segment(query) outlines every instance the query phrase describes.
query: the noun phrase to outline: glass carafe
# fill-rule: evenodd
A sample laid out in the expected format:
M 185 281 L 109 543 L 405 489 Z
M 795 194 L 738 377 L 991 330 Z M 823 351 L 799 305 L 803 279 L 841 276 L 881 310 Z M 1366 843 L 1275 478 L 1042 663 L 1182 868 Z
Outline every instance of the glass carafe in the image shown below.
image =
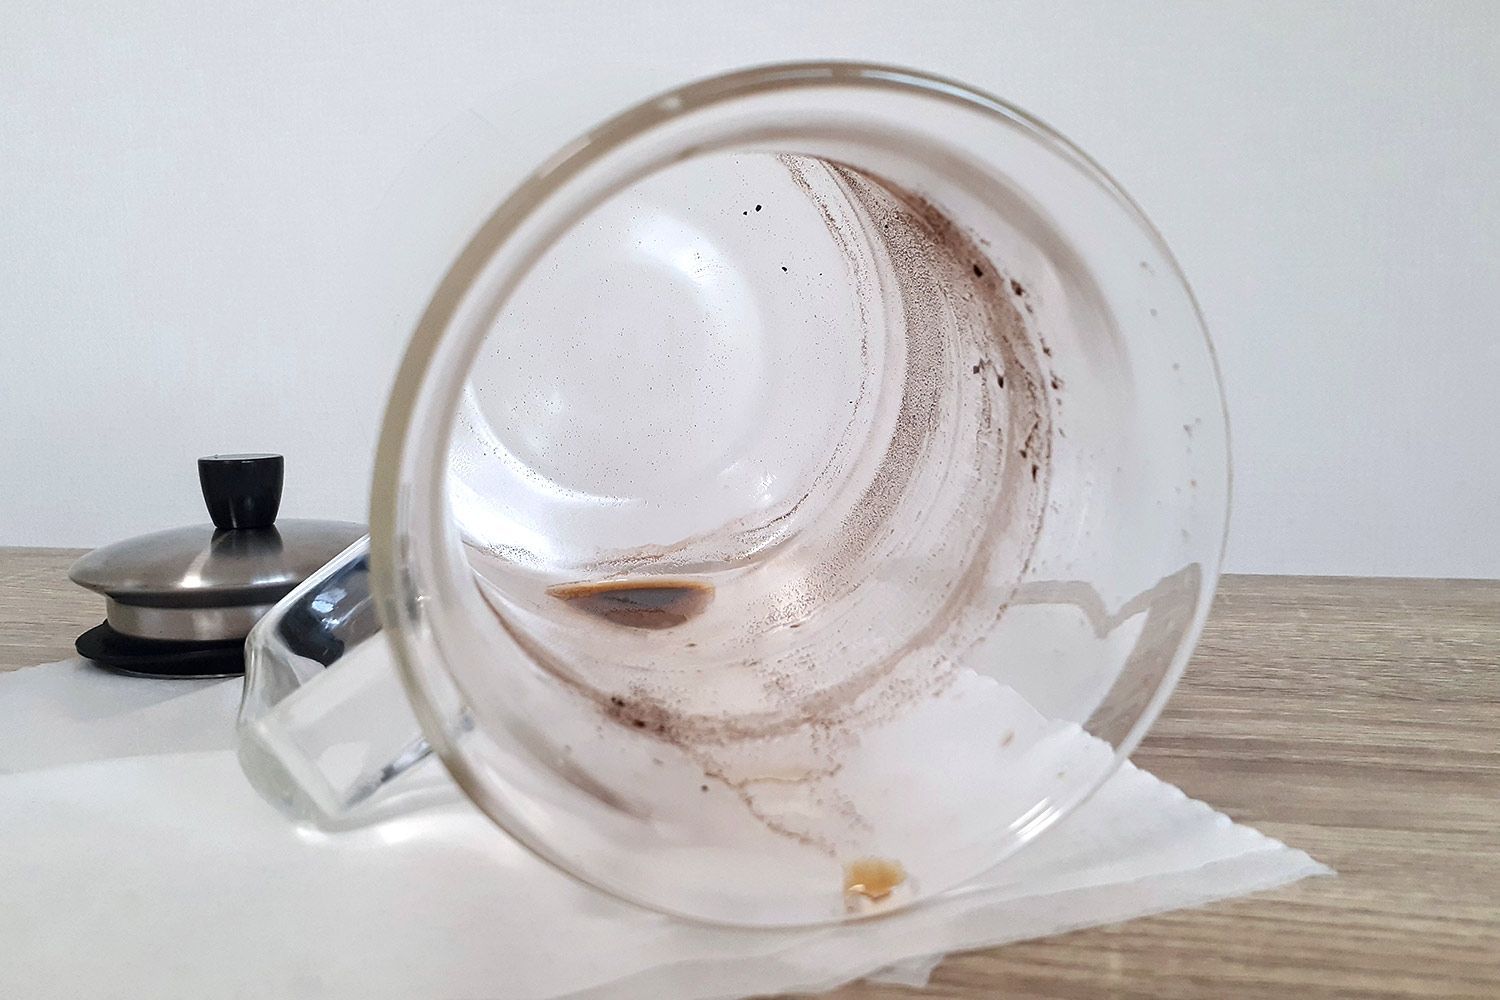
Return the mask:
M 300 821 L 333 828 L 380 821 L 459 791 L 541 858 L 604 890 L 654 909 L 715 923 L 786 926 L 862 918 L 950 892 L 1037 836 L 1096 789 L 1140 741 L 1184 669 L 1216 585 L 1229 493 L 1226 423 L 1212 351 L 1190 291 L 1160 236 L 1105 172 L 1054 131 L 1004 102 L 951 81 L 884 66 L 806 64 L 766 67 L 700 81 L 630 109 L 570 141 L 480 129 L 432 177 L 448 217 L 416 220 L 406 253 L 426 301 L 386 409 L 372 493 L 371 534 L 284 600 L 253 632 L 241 728 L 243 765 L 258 789 Z M 519 142 L 535 143 L 533 173 L 503 177 Z

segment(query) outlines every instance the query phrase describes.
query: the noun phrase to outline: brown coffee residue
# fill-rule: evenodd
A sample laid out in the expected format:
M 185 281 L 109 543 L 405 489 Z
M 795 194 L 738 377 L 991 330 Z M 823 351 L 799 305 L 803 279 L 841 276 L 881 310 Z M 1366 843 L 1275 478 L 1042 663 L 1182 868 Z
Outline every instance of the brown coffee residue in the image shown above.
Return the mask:
M 907 879 L 907 874 L 901 864 L 895 860 L 882 858 L 862 858 L 845 866 L 844 891 L 847 897 L 863 897 L 872 901 L 879 901 L 886 898 Z
M 545 593 L 568 604 L 575 609 L 614 624 L 637 629 L 658 630 L 679 626 L 702 613 L 712 600 L 715 588 L 704 580 L 648 578 L 560 584 L 549 588 Z
M 783 162 L 845 256 L 860 315 L 862 358 L 872 345 L 899 362 L 879 369 L 896 375 L 858 391 L 877 392 L 891 423 L 882 440 L 858 437 L 854 409 L 828 469 L 845 469 L 846 449 L 870 449 L 835 488 L 815 486 L 771 521 L 736 524 L 731 547 L 700 548 L 715 535 L 630 550 L 594 565 L 595 581 L 553 585 L 547 594 L 602 622 L 642 630 L 669 629 L 700 616 L 716 592 L 705 580 L 646 575 L 693 572 L 704 565 L 739 565 L 778 541 L 784 524 L 811 497 L 838 498 L 837 530 L 800 539 L 798 585 L 732 616 L 743 651 L 726 658 L 714 675 L 763 683 L 764 702 L 731 713 L 682 694 L 682 676 L 672 669 L 634 672 L 627 682 L 599 683 L 613 662 L 579 664 L 557 655 L 519 630 L 511 632 L 532 657 L 596 702 L 610 723 L 673 746 L 741 801 L 748 815 L 771 832 L 836 859 L 860 858 L 844 867 L 843 892 L 852 909 L 884 904 L 913 887 L 901 863 L 868 854 L 879 834 L 838 776 L 868 730 L 947 688 L 969 647 L 990 630 L 1028 566 L 1040 532 L 1049 480 L 1052 427 L 1043 335 L 1026 320 L 1032 296 L 945 214 L 921 197 L 838 164 L 787 156 Z M 808 642 L 761 649 L 760 638 L 813 620 L 811 612 L 859 594 L 858 612 L 890 633 L 863 647 L 850 670 L 842 657 L 815 657 Z M 864 587 L 869 568 L 895 558 L 943 569 L 944 587 L 902 591 Z M 900 299 L 901 326 L 885 331 L 866 310 L 892 293 Z M 918 518 L 951 526 L 915 549 L 903 541 Z M 759 759 L 771 747 L 798 790 L 790 799 L 783 779 L 766 779 Z M 969 473 L 960 481 L 942 472 L 956 455 Z

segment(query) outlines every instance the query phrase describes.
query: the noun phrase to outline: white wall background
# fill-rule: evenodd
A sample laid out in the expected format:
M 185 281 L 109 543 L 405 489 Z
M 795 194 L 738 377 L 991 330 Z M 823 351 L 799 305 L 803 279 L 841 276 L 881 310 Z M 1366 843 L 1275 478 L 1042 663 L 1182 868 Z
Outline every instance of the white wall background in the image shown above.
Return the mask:
M 1105 163 L 1161 228 L 1195 286 L 1220 351 L 1233 420 L 1237 490 L 1229 564 L 1232 571 L 1500 577 L 1500 3 L 1164 2 L 1026 3 L 503 3 L 20 4 L 0 7 L 0 544 L 87 545 L 202 518 L 193 458 L 214 451 L 281 450 L 289 456 L 286 515 L 363 517 L 377 419 L 404 340 L 400 330 L 359 328 L 341 307 L 340 280 L 370 248 L 359 241 L 369 215 L 424 141 L 483 95 L 512 91 L 517 119 L 539 114 L 574 72 L 619 106 L 700 75 L 762 61 L 831 57 L 902 63 L 957 77 L 1012 100 L 1056 126 Z

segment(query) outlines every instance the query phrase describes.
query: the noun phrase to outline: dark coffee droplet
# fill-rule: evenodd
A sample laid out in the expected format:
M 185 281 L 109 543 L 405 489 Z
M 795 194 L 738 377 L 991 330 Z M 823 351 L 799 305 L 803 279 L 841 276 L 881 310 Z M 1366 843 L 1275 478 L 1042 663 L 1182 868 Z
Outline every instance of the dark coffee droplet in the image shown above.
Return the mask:
M 568 583 L 548 588 L 547 594 L 565 602 L 577 610 L 625 627 L 654 630 L 676 627 L 701 614 L 713 598 L 714 587 L 706 582 L 683 579 L 642 579 Z

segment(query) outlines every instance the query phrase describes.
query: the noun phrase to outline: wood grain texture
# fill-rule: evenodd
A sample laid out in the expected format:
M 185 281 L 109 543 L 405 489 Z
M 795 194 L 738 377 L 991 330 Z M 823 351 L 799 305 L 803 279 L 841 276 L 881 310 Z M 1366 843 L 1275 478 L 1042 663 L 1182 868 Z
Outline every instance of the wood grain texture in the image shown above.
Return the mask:
M 0 670 L 8 670 L 74 656 L 73 640 L 80 633 L 104 620 L 104 599 L 68 581 L 67 569 L 86 549 L 0 548 Z
M 1169 1000 L 1205 998 L 1500 997 L 1500 581 L 1359 580 L 1334 578 L 1226 577 L 1192 667 L 1135 760 L 1161 778 L 1337 868 L 1340 878 L 1313 880 L 1261 896 L 948 958 L 925 991 L 857 984 L 831 994 L 841 1000 L 1020 997 L 1059 1000 L 1105 997 Z M 65 580 L 73 550 L 0 549 L 0 670 L 70 656 L 73 636 L 102 618 L 102 601 Z

